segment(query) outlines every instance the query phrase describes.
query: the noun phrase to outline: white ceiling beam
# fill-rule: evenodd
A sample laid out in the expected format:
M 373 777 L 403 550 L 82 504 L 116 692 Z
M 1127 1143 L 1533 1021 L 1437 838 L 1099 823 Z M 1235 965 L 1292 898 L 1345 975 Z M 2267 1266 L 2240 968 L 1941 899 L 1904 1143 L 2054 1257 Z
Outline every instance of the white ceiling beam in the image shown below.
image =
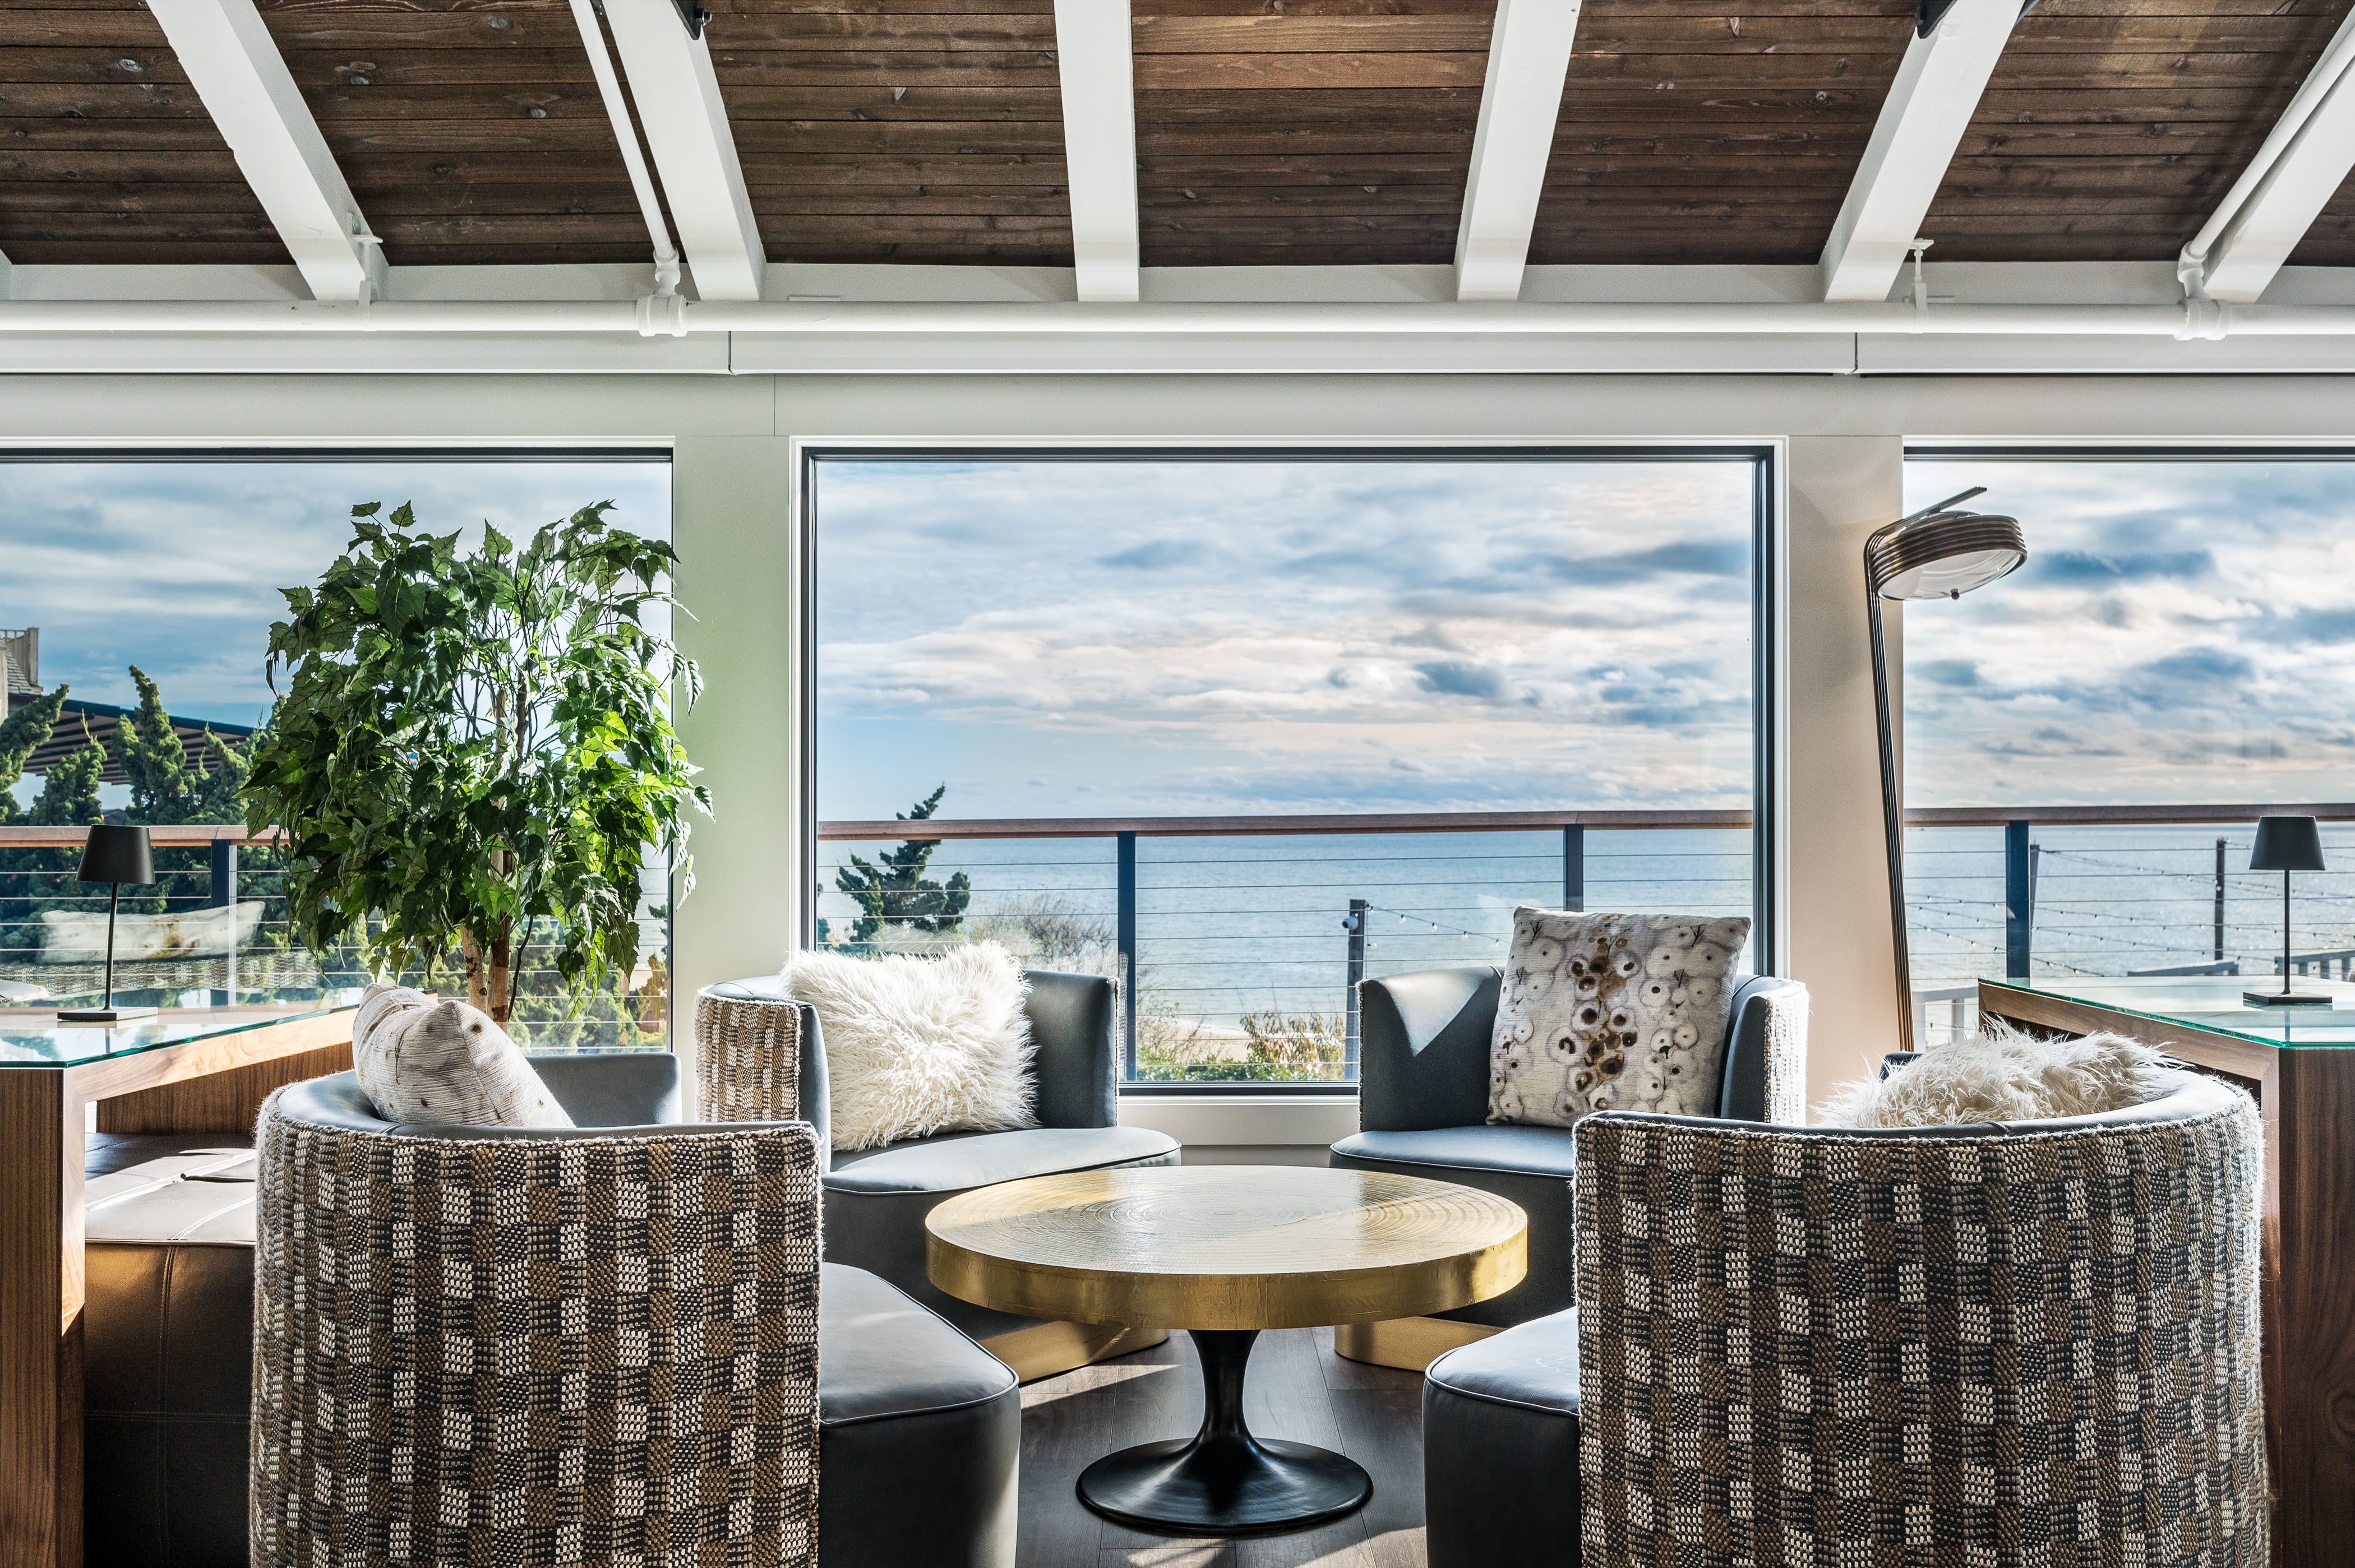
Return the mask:
M 752 301 L 760 299 L 766 261 L 709 48 L 702 38 L 689 37 L 673 0 L 604 0 L 606 16 L 699 299 L 707 301 Z
M 1139 298 L 1139 219 L 1132 32 L 1129 0 L 1055 0 L 1056 37 L 1078 299 L 1084 302 L 1134 302 Z
M 1579 0 L 1498 0 L 1455 252 L 1455 296 L 1460 301 L 1510 301 L 1518 299 L 1562 100 L 1580 12 Z
M 361 212 L 252 0 L 149 0 L 173 50 L 315 299 L 351 302 L 381 293 L 384 261 Z
M 2183 252 L 2179 275 L 2211 299 L 2246 304 L 2259 298 L 2355 166 L 2355 16 L 2350 16 L 2243 174 Z
M 1888 297 L 2019 15 L 2019 0 L 1955 0 L 1928 37 L 1913 37 L 1820 260 L 1824 299 L 1829 303 L 1879 302 Z

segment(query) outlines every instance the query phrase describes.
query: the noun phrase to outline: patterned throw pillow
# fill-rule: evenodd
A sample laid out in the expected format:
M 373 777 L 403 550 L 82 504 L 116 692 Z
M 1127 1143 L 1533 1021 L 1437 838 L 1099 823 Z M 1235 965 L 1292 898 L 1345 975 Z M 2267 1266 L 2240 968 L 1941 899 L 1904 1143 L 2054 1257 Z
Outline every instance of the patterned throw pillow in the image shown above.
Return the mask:
M 1592 1111 L 1615 1109 L 1714 1116 L 1719 1105 L 1731 997 L 1738 982 L 1730 972 L 1750 933 L 1749 919 L 1562 912 L 1523 907 L 1516 911 L 1513 942 L 1492 1039 L 1489 1122 L 1569 1126 Z
M 384 1119 L 394 1123 L 566 1128 L 575 1125 L 511 1038 L 485 1013 L 462 1001 L 440 1001 L 412 988 L 372 984 L 365 993 L 354 1024 L 354 1056 L 360 1086 Z

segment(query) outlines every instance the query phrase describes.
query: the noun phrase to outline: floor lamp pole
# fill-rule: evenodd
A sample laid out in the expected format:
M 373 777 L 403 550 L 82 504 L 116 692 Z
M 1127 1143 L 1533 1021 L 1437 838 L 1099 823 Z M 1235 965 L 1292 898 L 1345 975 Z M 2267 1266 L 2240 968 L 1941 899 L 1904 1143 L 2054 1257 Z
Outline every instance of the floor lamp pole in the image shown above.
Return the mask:
M 1871 648 L 1887 874 L 1899 1021 L 1898 1048 L 1908 1052 L 1917 1049 L 1913 1035 L 1913 991 L 1910 972 L 1910 949 L 1903 881 L 1902 828 L 1886 653 L 1885 603 L 1867 582 L 1868 619 Z

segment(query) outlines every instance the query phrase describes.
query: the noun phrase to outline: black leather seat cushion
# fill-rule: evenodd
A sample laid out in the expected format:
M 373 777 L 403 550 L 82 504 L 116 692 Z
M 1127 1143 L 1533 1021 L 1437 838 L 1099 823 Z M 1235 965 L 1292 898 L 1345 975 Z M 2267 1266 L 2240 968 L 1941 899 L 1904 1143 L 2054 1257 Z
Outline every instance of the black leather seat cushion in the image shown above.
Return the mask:
M 1178 1165 L 1181 1147 L 1167 1135 L 1140 1128 L 1110 1126 L 1087 1128 L 1039 1128 L 1001 1133 L 942 1135 L 864 1151 L 837 1151 L 833 1169 L 823 1177 L 825 1257 L 881 1275 L 974 1338 L 985 1339 L 1033 1327 L 1039 1320 L 966 1303 L 937 1289 L 929 1280 L 924 1219 L 935 1205 L 960 1191 L 1029 1177 L 1097 1168 Z
M 1426 1371 L 1423 1392 L 1423 1443 L 1429 1568 L 1488 1568 L 1495 1563 L 1577 1565 L 1581 1559 L 1580 1432 L 1576 1312 L 1572 1309 L 1539 1318 L 1443 1355 Z
M 820 1284 L 820 1561 L 829 1568 L 975 1568 L 1014 1563 L 1021 1418 L 1019 1394 L 1014 1372 L 938 1317 L 882 1279 L 854 1268 L 825 1263 Z
M 1459 1321 L 1500 1327 L 1522 1322 L 1575 1297 L 1574 1196 L 1574 1136 L 1571 1128 L 1477 1125 L 1406 1131 L 1368 1131 L 1350 1136 L 1331 1146 L 1330 1164 L 1337 1168 L 1369 1169 L 1455 1183 L 1493 1193 L 1518 1204 L 1529 1215 L 1529 1268 L 1522 1283 L 1505 1294 L 1437 1317 Z

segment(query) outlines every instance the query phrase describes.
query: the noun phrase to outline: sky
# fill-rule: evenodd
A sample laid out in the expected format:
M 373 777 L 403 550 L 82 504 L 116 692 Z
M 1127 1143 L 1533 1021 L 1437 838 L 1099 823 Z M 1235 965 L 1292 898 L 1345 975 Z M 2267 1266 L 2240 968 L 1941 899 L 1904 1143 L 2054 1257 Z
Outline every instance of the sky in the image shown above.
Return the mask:
M 1750 564 L 1754 473 L 1745 462 L 1353 461 L 821 462 L 815 487 L 819 816 L 885 817 L 945 783 L 944 816 L 1747 805 L 1751 797 Z
M 1989 489 L 1967 506 L 2019 518 L 2030 553 L 2022 570 L 1955 601 L 1909 603 L 1904 610 L 1906 801 L 1916 805 L 2339 801 L 2355 793 L 2355 463 L 1970 461 L 1909 464 L 1906 504 L 1921 507 L 1975 484 Z
M 611 521 L 656 538 L 669 535 L 668 464 L 645 462 L 0 462 L 0 626 L 40 628 L 39 677 L 47 688 L 67 682 L 77 699 L 129 706 L 137 697 L 126 667 L 134 663 L 158 682 L 167 710 L 179 717 L 254 725 L 271 702 L 263 668 L 269 625 L 287 613 L 278 589 L 312 582 L 348 542 L 353 503 L 413 501 L 421 528 L 478 537 L 485 518 L 514 539 L 596 500 L 616 500 Z

